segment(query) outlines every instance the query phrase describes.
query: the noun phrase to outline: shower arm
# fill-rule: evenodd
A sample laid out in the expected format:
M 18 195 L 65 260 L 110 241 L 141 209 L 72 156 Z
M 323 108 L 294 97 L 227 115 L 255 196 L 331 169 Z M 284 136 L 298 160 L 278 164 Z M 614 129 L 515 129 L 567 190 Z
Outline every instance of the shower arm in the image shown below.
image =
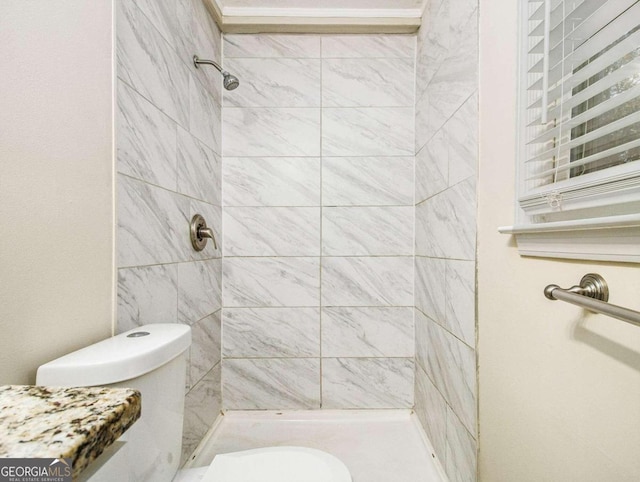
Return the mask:
M 194 55 L 193 58 L 194 67 L 199 68 L 199 64 L 203 64 L 210 65 L 214 66 L 223 76 L 225 75 L 229 75 L 229 73 L 223 69 L 222 68 L 221 66 L 214 61 L 213 60 L 201 59 L 196 55 Z

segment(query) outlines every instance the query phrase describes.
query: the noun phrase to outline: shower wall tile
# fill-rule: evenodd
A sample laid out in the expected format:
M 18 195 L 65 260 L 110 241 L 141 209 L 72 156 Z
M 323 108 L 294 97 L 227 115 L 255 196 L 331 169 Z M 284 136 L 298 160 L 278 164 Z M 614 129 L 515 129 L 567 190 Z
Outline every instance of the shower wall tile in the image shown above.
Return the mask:
M 427 0 L 420 30 L 417 35 L 416 64 L 415 143 L 416 160 L 415 171 L 415 250 L 416 258 L 415 281 L 415 332 L 417 372 L 416 387 L 416 411 L 433 443 L 435 454 L 445 467 L 449 480 L 475 481 L 476 423 L 475 297 L 476 231 L 476 183 L 478 152 L 478 0 Z
M 221 195 L 220 190 L 211 187 L 221 185 L 221 162 L 219 157 L 208 147 L 184 129 L 178 127 L 177 148 L 177 158 L 178 162 L 177 173 L 177 181 L 178 191 L 198 199 L 220 206 L 221 202 Z
M 384 255 L 413 255 L 413 221 L 414 207 L 406 207 L 327 207 L 323 209 L 322 225 L 323 255 L 329 256 Z
M 223 350 L 224 356 L 230 358 L 271 357 L 277 358 L 286 357 L 320 357 L 320 308 L 226 308 L 224 312 L 224 328 L 225 334 Z
M 436 321 L 443 322 L 445 318 L 446 306 L 446 269 L 447 261 L 443 259 L 430 258 L 415 256 L 415 306 L 424 313 Z
M 250 79 L 242 83 L 242 88 L 224 92 L 224 102 L 226 107 L 320 107 L 321 103 L 320 95 L 321 61 L 317 59 L 230 59 L 225 62 L 225 69 L 231 72 L 240 79 Z
M 320 208 L 302 207 L 229 207 L 224 210 L 223 218 L 225 245 L 225 256 L 318 256 L 320 252 Z
M 241 158 L 225 157 L 223 165 L 223 181 L 224 185 L 223 200 L 225 206 L 320 206 L 320 183 L 321 177 L 320 158 L 289 157 L 285 158 Z
M 476 93 L 469 98 L 445 125 L 443 129 L 446 134 L 448 149 L 448 161 L 449 165 L 448 174 L 448 185 L 452 186 L 471 176 L 475 176 L 477 168 L 478 124 L 478 98 Z
M 221 259 L 212 260 L 186 263 L 179 263 L 178 268 L 179 289 L 178 294 L 178 322 L 190 325 L 221 308 L 221 289 L 220 285 Z
M 470 178 L 464 181 L 416 206 L 416 254 L 425 256 L 471 260 L 475 260 L 476 216 L 476 205 L 475 178 Z
M 468 431 L 475 433 L 476 429 L 476 362 L 474 350 L 456 338 L 436 323 L 432 322 L 427 325 L 427 361 L 426 372 L 443 395 L 448 405 L 452 408 Z
M 333 384 L 322 407 L 408 407 L 412 405 L 414 340 L 413 311 L 414 192 L 413 81 L 415 36 L 381 35 L 226 35 L 224 66 L 240 78 L 241 87 L 224 94 L 223 162 L 225 249 L 223 303 L 223 362 L 249 362 L 252 371 L 243 373 L 245 381 L 232 383 L 231 408 L 263 409 L 288 407 L 292 402 L 276 392 L 288 384 L 289 365 L 273 365 L 272 360 L 328 360 L 338 367 L 325 382 Z M 315 369 L 317 396 L 310 402 L 294 397 L 293 406 L 320 408 L 320 364 Z
M 424 370 L 421 366 L 417 366 L 415 374 L 416 379 L 415 392 L 415 404 L 414 409 L 426 432 L 431 443 L 443 466 L 445 465 L 446 442 L 447 418 L 447 407 L 446 402 L 431 381 Z
M 117 101 L 116 148 L 118 159 L 118 282 L 117 333 L 142 324 L 162 322 L 183 322 L 192 326 L 192 341 L 187 367 L 183 459 L 196 447 L 219 413 L 221 402 L 220 378 L 221 250 L 215 250 L 211 242 L 203 251 L 196 252 L 190 244 L 188 223 L 193 214 L 201 213 L 217 234 L 218 242 L 222 245 L 221 184 L 221 111 L 220 74 L 213 68 L 195 69 L 192 59 L 193 54 L 220 61 L 221 34 L 201 0 L 117 0 L 116 37 Z
M 324 108 L 322 115 L 322 156 L 388 156 L 392 155 L 405 156 L 413 154 L 413 109 L 397 107 L 376 107 L 372 108 Z
M 223 306 L 227 307 L 312 306 L 319 306 L 320 265 L 319 258 L 292 257 L 288 258 L 229 258 L 225 259 L 223 278 Z
M 225 128 L 223 132 L 223 152 L 224 156 L 238 157 L 245 156 L 320 156 L 320 108 L 225 108 Z
M 379 307 L 375 308 L 367 307 L 358 308 L 352 307 L 322 308 L 322 356 L 327 357 L 414 357 L 414 338 L 413 307 Z
M 385 106 L 394 107 L 413 107 L 413 59 L 328 59 L 322 61 L 322 106 L 327 107 L 381 107 Z M 380 72 L 394 72 L 393 76 L 381 76 Z
M 216 153 L 221 153 L 221 129 L 219 121 L 216 119 L 221 119 L 221 109 L 219 105 L 203 86 L 192 77 L 190 77 L 189 86 L 189 98 L 190 118 L 189 127 L 191 133 Z
M 117 4 L 117 76 L 182 126 L 187 126 L 189 119 L 188 103 L 189 83 L 189 75 L 186 67 L 170 45 L 153 26 L 132 0 L 119 0 Z
M 221 365 L 219 362 L 215 367 L 204 376 L 188 393 L 185 399 L 185 408 L 183 430 L 183 439 L 182 448 L 181 465 L 185 462 L 190 455 L 195 449 L 220 414 L 221 408 Z
M 184 255 L 181 240 L 187 220 L 187 199 L 169 191 L 133 179 L 119 174 L 118 180 L 118 263 L 120 267 L 127 267 L 181 261 Z
M 446 463 L 445 470 L 450 481 L 472 482 L 476 480 L 477 469 L 476 452 L 476 441 L 460 422 L 451 408 L 447 407 L 447 427 L 446 450 Z
M 409 306 L 413 304 L 413 259 L 409 257 L 323 257 L 322 262 L 322 306 Z
M 409 408 L 413 406 L 414 365 L 412 358 L 322 358 L 322 408 L 348 409 L 353 408 Z
M 224 35 L 224 53 L 226 58 L 242 57 L 247 58 L 320 58 L 320 36 L 310 35 L 272 34 L 260 34 L 254 35 L 238 34 Z
M 411 35 L 330 35 L 322 38 L 322 58 L 406 58 L 413 59 L 415 54 L 415 36 Z
M 117 333 L 121 333 L 130 329 L 150 323 L 172 323 L 176 321 L 178 280 L 177 265 L 159 265 L 136 268 L 123 268 L 118 270 L 117 325 Z
M 443 320 L 443 326 L 454 335 L 466 343 L 471 347 L 475 347 L 475 262 L 471 261 L 447 260 L 446 279 L 446 314 Z
M 118 112 L 117 119 L 119 136 L 117 146 L 118 171 L 138 179 L 170 189 L 175 190 L 176 186 L 176 123 L 132 89 L 121 81 L 117 82 L 117 102 Z
M 322 200 L 324 206 L 377 205 L 413 205 L 413 157 L 406 157 L 331 157 L 322 159 Z
M 135 3 L 155 28 L 172 47 L 175 47 L 178 27 L 176 15 L 176 5 L 175 0 L 134 0 Z
M 448 182 L 449 174 L 449 153 L 448 136 L 441 130 L 436 133 L 420 150 L 416 155 L 415 162 L 416 202 L 420 202 L 429 198 L 438 193 L 442 192 L 449 186 Z
M 223 359 L 223 377 L 224 409 L 311 409 L 320 407 L 320 361 L 316 358 L 284 358 L 274 359 Z
M 221 356 L 221 313 L 219 309 L 213 314 L 203 318 L 192 325 L 192 344 L 190 348 L 190 359 L 189 382 L 189 386 L 195 386 L 214 366 L 220 362 Z

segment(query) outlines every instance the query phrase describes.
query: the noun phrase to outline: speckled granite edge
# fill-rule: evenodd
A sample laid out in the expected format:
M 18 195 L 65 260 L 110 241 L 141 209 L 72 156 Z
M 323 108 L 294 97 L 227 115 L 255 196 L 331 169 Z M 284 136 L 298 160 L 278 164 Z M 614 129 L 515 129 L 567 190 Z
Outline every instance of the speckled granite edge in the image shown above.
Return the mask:
M 134 389 L 93 387 L 71 388 L 8 385 L 0 387 L 0 457 L 59 458 L 71 458 L 73 462 L 73 478 L 77 476 L 109 446 L 119 438 L 141 416 L 141 393 Z

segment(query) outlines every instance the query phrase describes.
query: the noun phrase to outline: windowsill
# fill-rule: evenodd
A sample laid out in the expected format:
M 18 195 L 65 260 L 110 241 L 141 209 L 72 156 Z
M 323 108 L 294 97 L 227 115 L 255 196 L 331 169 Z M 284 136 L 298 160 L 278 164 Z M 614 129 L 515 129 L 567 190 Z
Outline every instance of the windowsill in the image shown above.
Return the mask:
M 510 234 L 515 236 L 520 254 L 526 256 L 636 263 L 640 263 L 640 214 L 626 215 L 538 224 L 531 224 L 499 227 L 498 231 L 503 234 Z

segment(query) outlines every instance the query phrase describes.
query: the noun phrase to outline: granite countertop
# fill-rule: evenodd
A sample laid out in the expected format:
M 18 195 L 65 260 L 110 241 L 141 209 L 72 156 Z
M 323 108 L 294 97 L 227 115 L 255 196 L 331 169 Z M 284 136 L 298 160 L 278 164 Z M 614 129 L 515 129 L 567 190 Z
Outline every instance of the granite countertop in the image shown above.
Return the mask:
M 6 385 L 0 387 L 0 457 L 23 458 L 71 458 L 73 462 L 73 478 L 79 474 L 110 445 L 114 442 L 141 416 L 141 395 L 137 390 L 122 388 L 87 387 L 77 388 Z

